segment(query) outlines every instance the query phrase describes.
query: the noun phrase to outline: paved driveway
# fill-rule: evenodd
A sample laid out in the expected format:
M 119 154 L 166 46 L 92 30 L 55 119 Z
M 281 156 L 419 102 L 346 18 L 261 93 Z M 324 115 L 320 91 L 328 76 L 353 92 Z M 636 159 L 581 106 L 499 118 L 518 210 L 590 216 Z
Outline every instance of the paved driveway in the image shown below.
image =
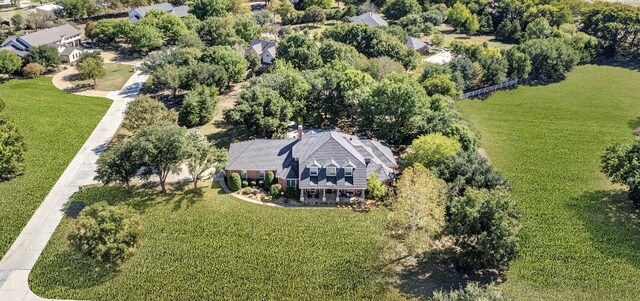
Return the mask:
M 121 91 L 108 92 L 110 93 L 106 96 L 114 101 L 103 118 L 41 204 L 0 262 L 0 300 L 5 301 L 20 300 L 46 300 L 37 296 L 28 288 L 28 275 L 39 257 L 63 216 L 61 209 L 70 196 L 78 190 L 80 186 L 95 183 L 94 179 L 97 159 L 117 130 L 123 119 L 123 113 L 127 105 L 138 93 L 147 76 L 136 72 L 127 82 Z

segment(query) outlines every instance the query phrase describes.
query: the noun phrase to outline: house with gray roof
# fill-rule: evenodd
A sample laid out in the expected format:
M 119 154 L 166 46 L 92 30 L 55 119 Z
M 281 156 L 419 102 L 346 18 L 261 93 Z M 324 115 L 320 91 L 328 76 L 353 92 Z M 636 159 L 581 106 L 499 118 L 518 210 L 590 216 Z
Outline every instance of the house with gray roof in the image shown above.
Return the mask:
M 386 21 L 380 16 L 372 12 L 368 12 L 357 16 L 350 17 L 349 20 L 351 23 L 358 24 L 362 23 L 371 26 L 375 27 L 380 26 L 388 26 L 388 22 Z
M 190 7 L 186 5 L 175 7 L 170 3 L 160 3 L 152 5 L 141 7 L 136 8 L 130 11 L 128 20 L 132 23 L 136 23 L 146 15 L 146 13 L 152 10 L 161 10 L 171 14 L 174 14 L 179 17 L 184 17 L 188 15 Z
M 80 45 L 81 35 L 81 31 L 68 24 L 59 26 L 37 31 L 21 36 L 9 36 L 0 46 L 2 49 L 6 49 L 14 52 L 22 57 L 26 56 L 32 47 L 44 45 L 50 45 L 56 47 L 59 54 L 71 52 L 68 48 L 74 48 Z
M 432 47 L 428 44 L 417 38 L 411 37 L 409 37 L 406 42 L 406 46 L 420 53 L 426 53 L 430 52 L 431 48 Z
M 249 48 L 248 47 L 247 51 L 259 57 L 262 64 L 271 64 L 276 56 L 276 48 L 277 44 L 272 41 L 268 41 L 255 39 L 251 41 Z
M 285 189 L 300 189 L 300 201 L 306 204 L 316 204 L 350 202 L 354 197 L 363 197 L 367 186 L 367 179 L 375 172 L 384 183 L 394 179 L 398 165 L 390 148 L 378 141 L 366 139 L 334 131 L 314 132 L 305 135 L 300 125 L 297 137 L 289 139 L 257 139 L 230 144 L 226 174 L 239 173 L 243 180 L 263 181 L 268 170 L 273 172 L 279 184 Z

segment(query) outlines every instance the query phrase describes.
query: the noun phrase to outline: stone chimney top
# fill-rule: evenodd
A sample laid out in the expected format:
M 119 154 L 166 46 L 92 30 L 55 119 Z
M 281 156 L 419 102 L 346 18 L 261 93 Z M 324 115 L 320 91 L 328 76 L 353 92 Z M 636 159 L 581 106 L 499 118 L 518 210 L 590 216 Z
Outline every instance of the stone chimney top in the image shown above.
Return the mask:
M 299 141 L 302 140 L 303 134 L 303 127 L 302 125 L 298 125 L 297 131 L 298 135 L 298 139 Z

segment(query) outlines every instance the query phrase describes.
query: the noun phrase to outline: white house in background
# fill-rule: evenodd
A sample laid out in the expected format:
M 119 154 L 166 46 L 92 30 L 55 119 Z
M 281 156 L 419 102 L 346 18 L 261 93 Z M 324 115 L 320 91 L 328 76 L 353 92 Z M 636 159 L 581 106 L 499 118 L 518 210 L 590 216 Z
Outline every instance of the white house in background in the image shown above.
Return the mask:
M 248 49 L 248 52 L 257 55 L 260 59 L 263 64 L 272 64 L 272 63 L 276 56 L 276 48 L 277 44 L 272 41 L 268 41 L 255 39 L 252 40 Z
M 154 5 L 139 7 L 130 11 L 129 14 L 129 21 L 135 24 L 136 23 L 145 16 L 148 11 L 156 9 L 164 11 L 171 14 L 174 14 L 179 17 L 183 17 L 187 16 L 190 9 L 190 7 L 185 5 L 176 7 L 169 3 L 160 3 Z
M 367 12 L 369 13 L 364 13 L 360 15 L 351 17 L 349 19 L 350 22 L 356 24 L 363 23 L 373 27 L 382 26 L 388 26 L 388 22 L 386 21 L 380 16 L 372 12 Z
M 74 58 L 73 54 L 78 52 L 67 48 L 74 48 L 80 45 L 81 37 L 81 31 L 68 24 L 65 24 L 60 26 L 46 29 L 34 32 L 21 36 L 9 36 L 0 46 L 2 49 L 6 49 L 14 52 L 22 57 L 26 56 L 32 47 L 44 45 L 50 45 L 56 47 L 63 60 L 65 60 L 66 55 L 69 63 L 78 59 L 79 55 Z
M 36 7 L 32 10 L 34 13 L 52 18 L 53 18 L 57 17 L 56 12 L 63 9 L 63 7 L 59 5 L 55 4 L 47 4 L 40 6 Z

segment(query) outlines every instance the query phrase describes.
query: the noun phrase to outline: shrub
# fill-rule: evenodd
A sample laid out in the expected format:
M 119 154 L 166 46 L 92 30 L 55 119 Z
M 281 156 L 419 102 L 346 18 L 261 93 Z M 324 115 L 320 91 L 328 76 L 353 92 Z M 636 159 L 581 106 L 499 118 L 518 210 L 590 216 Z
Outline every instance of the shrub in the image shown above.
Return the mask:
M 272 184 L 273 184 L 275 177 L 273 172 L 271 171 L 267 171 L 265 175 L 265 181 L 264 181 L 266 184 L 268 186 Z
M 38 63 L 28 63 L 22 70 L 23 74 L 29 77 L 34 78 L 41 76 L 45 71 L 45 67 Z
M 244 180 L 241 182 L 243 188 L 248 186 L 248 181 Z
M 236 191 L 240 190 L 241 186 L 241 182 L 242 182 L 241 178 L 239 174 L 234 172 L 231 175 L 228 182 L 228 186 L 231 191 Z
M 519 249 L 518 233 L 519 229 L 519 219 L 520 215 L 508 193 L 503 190 L 468 190 L 464 196 L 451 200 L 448 226 L 450 234 L 454 237 L 455 244 L 461 251 L 459 255 L 459 265 L 463 268 L 477 271 L 485 269 L 491 269 L 502 270 L 507 268 L 510 261 L 516 257 Z
M 433 301 L 468 301 L 472 300 L 495 301 L 500 301 L 504 299 L 499 291 L 494 288 L 490 286 L 485 287 L 481 287 L 476 283 L 469 283 L 465 288 L 448 292 L 439 291 L 434 293 L 430 300 Z
M 291 199 L 298 200 L 300 196 L 300 190 L 292 188 L 287 188 L 285 191 L 285 196 L 287 199 Z
M 280 184 L 272 184 L 270 188 L 269 193 L 271 196 L 276 197 L 280 194 L 282 187 Z
M 258 187 L 266 187 L 265 184 L 265 182 L 261 180 L 259 181 L 258 182 Z
M 247 195 L 249 195 L 253 193 L 254 189 L 250 187 L 246 187 L 242 190 L 242 194 Z
M 379 177 L 377 173 L 372 173 L 368 179 L 367 180 L 367 191 L 368 197 L 377 201 L 381 201 L 386 194 L 386 188 L 384 184 L 379 180 Z
M 133 255 L 140 232 L 139 218 L 130 208 L 123 206 L 111 206 L 104 202 L 100 202 L 86 208 L 81 212 L 68 237 L 73 248 L 86 255 L 102 263 L 111 264 L 118 264 Z
M 252 187 L 256 187 L 257 184 L 256 181 L 250 181 L 250 186 Z

